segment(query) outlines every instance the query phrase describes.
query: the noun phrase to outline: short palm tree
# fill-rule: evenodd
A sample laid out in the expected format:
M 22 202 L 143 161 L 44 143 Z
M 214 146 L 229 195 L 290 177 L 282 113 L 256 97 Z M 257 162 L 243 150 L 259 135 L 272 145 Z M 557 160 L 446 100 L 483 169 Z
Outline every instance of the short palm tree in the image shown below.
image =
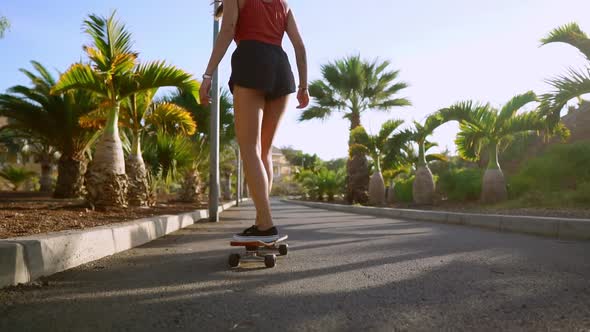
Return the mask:
M 361 125 L 361 113 L 370 110 L 382 110 L 387 111 L 397 107 L 412 105 L 407 98 L 396 98 L 397 94 L 408 86 L 406 83 L 398 81 L 399 71 L 389 71 L 390 61 L 364 61 L 358 56 L 351 56 L 322 66 L 322 80 L 313 81 L 309 87 L 310 95 L 315 99 L 315 104 L 303 112 L 299 120 L 304 121 L 314 119 L 326 119 L 336 112 L 344 112 L 344 118 L 350 120 L 350 131 Z M 365 203 L 368 198 L 367 194 L 369 179 L 369 171 L 366 156 L 360 151 L 355 151 L 349 157 L 347 165 L 348 189 L 347 198 L 350 203 L 356 202 Z M 349 140 L 349 148 L 353 143 Z
M 128 202 L 134 206 L 147 206 L 150 196 L 150 187 L 148 183 L 148 176 L 142 154 L 141 141 L 147 135 L 154 135 L 160 132 L 169 136 L 180 135 L 189 136 L 195 134 L 196 124 L 189 111 L 175 104 L 162 101 L 153 101 L 158 89 L 152 89 L 133 94 L 122 102 L 119 126 L 126 129 L 131 142 L 130 150 L 125 161 L 126 172 L 128 179 Z M 102 129 L 106 122 L 106 112 L 102 109 L 91 113 L 81 119 L 83 126 Z
M 55 79 L 47 69 L 38 62 L 32 61 L 34 72 L 24 69 L 20 70 L 31 80 L 31 87 L 19 85 L 8 89 L 7 94 L 0 94 L 0 115 L 5 116 L 13 120 L 7 128 L 13 130 L 16 134 L 45 146 L 38 151 L 47 151 L 51 148 L 57 149 L 61 155 L 58 164 L 58 176 L 54 196 L 58 198 L 71 198 L 78 197 L 82 194 L 83 186 L 83 176 L 85 172 L 87 163 L 84 153 L 92 141 L 95 131 L 80 126 L 79 119 L 97 108 L 98 104 L 90 93 L 78 90 L 53 96 L 50 91 L 55 84 Z M 46 162 L 40 166 L 44 169 L 51 169 L 49 154 L 39 159 Z M 42 175 L 43 183 L 47 183 L 47 171 Z
M 377 135 L 368 135 L 363 126 L 359 126 L 351 131 L 351 139 L 353 143 L 350 149 L 359 150 L 363 153 L 370 155 L 374 164 L 374 171 L 369 183 L 369 203 L 373 205 L 383 205 L 385 202 L 385 184 L 381 170 L 382 162 L 386 154 L 386 147 L 388 142 L 392 137 L 393 133 L 403 124 L 403 120 L 389 120 L 384 123 Z
M 132 51 L 131 35 L 123 24 L 117 21 L 114 12 L 109 18 L 92 15 L 84 22 L 85 31 L 92 39 L 93 45 L 84 48 L 92 64 L 82 63 L 75 64 L 64 73 L 51 92 L 56 93 L 75 90 L 84 90 L 91 91 L 101 99 L 103 107 L 108 109 L 107 121 L 101 137 L 96 145 L 95 152 L 86 177 L 89 201 L 94 205 L 103 207 L 127 205 L 127 181 L 123 150 L 118 128 L 118 121 L 121 102 L 133 94 L 166 86 L 174 86 L 190 91 L 198 91 L 199 85 L 190 75 L 182 70 L 159 61 L 139 65 L 137 61 L 137 54 Z
M 542 45 L 554 43 L 566 43 L 578 49 L 586 58 L 589 61 L 585 68 L 581 70 L 570 69 L 568 73 L 553 79 L 549 80 L 549 84 L 553 86 L 555 90 L 554 92 L 544 95 L 541 110 L 548 118 L 549 129 L 555 129 L 560 120 L 560 113 L 570 100 L 577 98 L 581 98 L 582 95 L 590 93 L 590 39 L 577 23 L 571 23 L 554 29 L 546 38 L 541 40 Z
M 498 157 L 499 150 L 505 148 L 514 138 L 537 134 L 542 130 L 546 128 L 546 124 L 538 112 L 518 113 L 523 107 L 538 100 L 534 92 L 530 91 L 524 94 L 515 96 L 499 110 L 495 109 L 489 104 L 477 104 L 471 101 L 458 103 L 446 109 L 441 110 L 439 114 L 446 120 L 458 120 L 460 124 L 460 130 L 455 141 L 461 157 L 471 161 L 477 161 L 481 158 L 481 154 L 486 152 L 490 155 L 482 186 L 481 200 L 486 203 L 498 202 L 506 199 L 507 195 L 506 185 L 503 173 L 499 164 Z
M 412 140 L 418 147 L 417 155 L 411 144 L 407 145 L 405 151 L 406 158 L 415 168 L 415 178 L 412 189 L 414 202 L 417 204 L 433 204 L 435 189 L 435 184 L 432 173 L 428 165 L 429 160 L 439 159 L 440 155 L 436 154 L 432 154 L 427 157 L 426 151 L 436 145 L 427 141 L 428 137 L 433 133 L 435 129 L 442 124 L 441 118 L 435 114 L 428 117 L 423 125 L 418 122 L 414 122 L 414 128 L 412 131 Z
M 297 179 L 301 183 L 308 195 L 317 200 L 322 201 L 326 195 L 329 201 L 333 201 L 336 195 L 340 193 L 344 185 L 345 179 L 344 171 L 339 170 L 335 171 L 322 168 L 317 171 L 303 170 L 298 174 Z
M 206 137 L 207 141 L 209 139 L 210 125 L 209 127 L 211 113 L 208 107 L 202 106 L 194 96 L 192 93 L 181 90 L 177 90 L 169 96 L 163 99 L 164 101 L 175 104 L 189 111 L 192 115 L 197 124 L 199 124 L 197 131 L 197 135 Z M 233 108 L 233 102 L 230 93 L 224 89 L 220 95 L 220 145 L 228 144 L 235 139 Z
M 12 166 L 8 166 L 0 170 L 0 178 L 2 178 L 9 182 L 12 186 L 13 190 L 15 191 L 19 190 L 22 184 L 36 176 L 37 174 L 34 172 L 21 167 Z

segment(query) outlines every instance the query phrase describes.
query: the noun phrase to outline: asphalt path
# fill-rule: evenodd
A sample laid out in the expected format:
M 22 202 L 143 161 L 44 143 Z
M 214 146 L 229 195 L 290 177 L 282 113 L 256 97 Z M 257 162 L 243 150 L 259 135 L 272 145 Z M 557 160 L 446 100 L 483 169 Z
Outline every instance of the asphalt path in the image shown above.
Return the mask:
M 477 331 L 515 330 L 522 331 L 590 331 L 590 243 L 552 239 L 459 226 L 372 217 L 317 209 L 273 201 L 273 214 L 281 232 L 289 235 L 290 255 L 278 258 L 276 268 L 268 269 L 261 263 L 248 263 L 231 270 L 227 264 L 228 254 L 242 249 L 229 247 L 229 236 L 251 225 L 255 212 L 249 203 L 223 212 L 220 223 L 199 223 L 140 247 L 48 277 L 36 284 L 0 290 L 0 331 L 332 331 L 454 330 Z

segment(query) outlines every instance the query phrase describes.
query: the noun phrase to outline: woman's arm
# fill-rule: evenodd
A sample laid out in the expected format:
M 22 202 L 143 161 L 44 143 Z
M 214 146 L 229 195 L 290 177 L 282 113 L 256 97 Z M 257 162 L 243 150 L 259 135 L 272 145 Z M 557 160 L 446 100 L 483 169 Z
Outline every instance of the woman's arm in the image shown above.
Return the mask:
M 291 9 L 288 9 L 288 19 L 286 31 L 288 36 L 292 43 L 295 51 L 297 65 L 299 77 L 299 86 L 297 96 L 299 103 L 298 108 L 305 108 L 309 104 L 307 68 L 307 60 L 306 49 L 298 28 L 296 22 L 294 15 Z
M 200 91 L 200 95 L 201 103 L 207 107 L 210 101 L 209 94 L 211 87 L 211 76 L 225 55 L 229 46 L 234 38 L 236 26 L 239 14 L 238 1 L 231 0 L 229 1 L 223 1 L 223 15 L 221 28 L 216 41 L 205 73 L 208 77 L 203 79 Z

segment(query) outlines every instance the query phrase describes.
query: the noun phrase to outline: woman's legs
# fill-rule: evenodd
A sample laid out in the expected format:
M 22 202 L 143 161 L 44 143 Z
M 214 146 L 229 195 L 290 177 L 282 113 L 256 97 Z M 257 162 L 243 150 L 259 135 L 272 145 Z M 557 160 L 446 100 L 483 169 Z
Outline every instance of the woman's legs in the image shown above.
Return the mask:
M 239 144 L 249 191 L 255 205 L 257 213 L 256 224 L 260 230 L 265 230 L 273 226 L 272 218 L 270 209 L 269 192 L 269 181 L 267 172 L 261 158 L 261 130 L 263 119 L 263 111 L 265 107 L 265 99 L 263 93 L 254 89 L 250 89 L 235 85 L 234 90 L 235 127 L 236 135 Z
M 274 175 L 273 173 L 272 150 L 272 146 L 276 131 L 287 107 L 288 100 L 288 96 L 284 96 L 266 102 L 264 109 L 261 130 L 261 156 L 267 173 L 269 193 L 271 193 Z

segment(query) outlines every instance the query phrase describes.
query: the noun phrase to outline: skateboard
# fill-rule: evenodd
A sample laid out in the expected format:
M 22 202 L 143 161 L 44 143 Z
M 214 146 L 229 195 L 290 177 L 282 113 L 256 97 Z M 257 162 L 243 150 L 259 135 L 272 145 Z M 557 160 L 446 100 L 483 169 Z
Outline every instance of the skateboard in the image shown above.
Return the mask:
M 273 242 L 251 241 L 237 241 L 233 240 L 230 242 L 230 246 L 235 247 L 245 247 L 246 251 L 243 257 L 239 254 L 233 253 L 229 255 L 228 263 L 231 268 L 239 267 L 241 261 L 258 261 L 263 260 L 266 267 L 271 268 L 276 265 L 276 253 L 265 253 L 268 251 L 278 251 L 279 255 L 284 256 L 288 255 L 288 244 L 283 242 L 287 240 L 288 236 L 285 235 Z

